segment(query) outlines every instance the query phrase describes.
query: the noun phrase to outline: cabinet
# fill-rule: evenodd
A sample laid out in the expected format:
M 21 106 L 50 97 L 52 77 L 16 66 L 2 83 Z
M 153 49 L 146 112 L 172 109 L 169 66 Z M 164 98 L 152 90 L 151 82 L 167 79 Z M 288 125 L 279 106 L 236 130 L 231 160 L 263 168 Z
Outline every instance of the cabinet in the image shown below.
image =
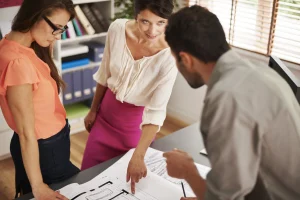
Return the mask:
M 76 78 L 80 77 L 80 73 L 82 74 L 81 76 L 82 82 L 86 82 L 87 77 L 86 75 L 87 73 L 83 74 L 83 71 L 88 72 L 92 72 L 88 74 L 94 73 L 96 68 L 100 66 L 101 62 L 96 62 L 90 61 L 90 63 L 82 66 L 66 69 L 62 69 L 62 49 L 71 45 L 78 45 L 81 43 L 91 41 L 96 41 L 100 42 L 104 44 L 106 38 L 107 32 L 99 32 L 101 33 L 96 33 L 92 35 L 88 35 L 78 36 L 74 38 L 69 38 L 62 40 L 57 41 L 54 46 L 54 51 L 53 53 L 54 61 L 60 73 L 64 79 L 68 79 Z M 74 4 L 81 6 L 84 4 L 95 4 L 95 3 L 102 15 L 102 17 L 109 21 L 111 21 L 114 17 L 114 0 L 73 0 Z M 71 134 L 79 132 L 85 130 L 84 125 L 84 121 L 83 121 L 87 111 L 83 111 L 81 115 L 77 113 L 75 118 L 71 118 L 68 116 L 71 127 Z M 77 103 L 81 95 L 75 91 L 76 84 L 76 80 L 73 79 L 73 85 L 70 85 L 71 80 L 68 84 L 67 82 L 67 88 L 69 84 L 69 88 L 67 90 L 71 88 L 73 89 L 73 94 L 68 94 L 68 98 L 72 95 L 72 99 L 77 98 Z M 73 105 L 68 105 L 64 107 L 66 107 L 67 113 L 75 113 L 71 110 Z M 65 104 L 69 103 L 63 95 L 67 95 L 65 94 L 61 94 L 61 99 Z M 84 95 L 84 89 L 82 89 L 82 95 Z M 94 86 L 92 91 L 95 91 L 95 84 Z M 89 97 L 92 98 L 93 94 Z M 92 77 L 89 78 L 92 79 Z

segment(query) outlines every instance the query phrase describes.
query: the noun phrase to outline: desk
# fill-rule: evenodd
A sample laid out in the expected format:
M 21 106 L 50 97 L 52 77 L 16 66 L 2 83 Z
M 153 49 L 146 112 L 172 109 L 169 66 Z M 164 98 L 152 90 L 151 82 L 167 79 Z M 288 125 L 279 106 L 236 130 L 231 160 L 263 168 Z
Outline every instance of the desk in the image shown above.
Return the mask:
M 151 146 L 152 148 L 157 149 L 163 151 L 169 151 L 173 149 L 173 148 L 177 148 L 187 152 L 194 158 L 195 162 L 208 166 L 210 166 L 208 159 L 204 156 L 199 153 L 199 152 L 203 147 L 202 137 L 200 133 L 199 126 L 200 128 L 199 122 L 189 126 L 185 128 L 175 132 L 163 138 L 156 140 Z M 71 183 L 77 183 L 81 184 L 90 180 L 102 172 L 113 164 L 123 156 L 119 156 L 105 162 L 83 171 L 67 180 L 60 183 L 51 185 L 50 187 L 55 190 L 63 187 Z M 19 200 L 27 200 L 33 198 L 32 194 L 28 194 L 16 199 Z M 126 176 L 126 174 L 123 175 Z

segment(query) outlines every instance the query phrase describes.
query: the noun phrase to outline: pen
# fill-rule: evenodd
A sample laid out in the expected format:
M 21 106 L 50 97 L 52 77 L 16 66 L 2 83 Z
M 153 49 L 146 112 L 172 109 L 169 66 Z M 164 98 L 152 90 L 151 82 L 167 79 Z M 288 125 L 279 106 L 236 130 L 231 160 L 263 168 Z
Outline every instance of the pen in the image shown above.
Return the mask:
M 183 190 L 184 197 L 186 197 L 186 195 L 183 183 L 181 180 L 182 191 Z

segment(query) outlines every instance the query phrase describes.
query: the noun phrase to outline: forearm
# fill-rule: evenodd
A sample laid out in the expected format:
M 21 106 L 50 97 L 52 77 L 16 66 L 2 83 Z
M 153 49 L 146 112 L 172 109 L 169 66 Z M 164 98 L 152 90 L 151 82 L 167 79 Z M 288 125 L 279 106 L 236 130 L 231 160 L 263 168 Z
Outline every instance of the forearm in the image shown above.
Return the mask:
M 138 144 L 134 153 L 135 156 L 142 158 L 144 158 L 145 155 L 148 148 L 155 137 L 157 132 L 159 128 L 159 126 L 158 125 L 146 124 L 148 125 L 143 125 L 142 130 L 142 134 Z
M 33 190 L 41 184 L 43 183 L 43 181 L 40 168 L 39 155 L 38 143 L 35 137 L 26 137 L 24 133 L 20 133 L 19 135 L 21 148 L 22 157 L 25 169 L 32 188 Z
M 107 89 L 107 87 L 105 87 L 99 84 L 97 84 L 96 90 L 93 100 L 91 107 L 91 111 L 93 112 L 97 112 L 97 111 L 102 100 L 104 96 Z
M 196 166 L 193 163 L 193 166 L 189 167 L 191 168 L 187 170 L 188 172 L 188 174 L 186 178 L 185 179 L 188 183 L 192 189 L 198 200 L 204 200 L 205 193 L 206 189 L 206 185 L 205 180 L 203 180 L 198 171 Z

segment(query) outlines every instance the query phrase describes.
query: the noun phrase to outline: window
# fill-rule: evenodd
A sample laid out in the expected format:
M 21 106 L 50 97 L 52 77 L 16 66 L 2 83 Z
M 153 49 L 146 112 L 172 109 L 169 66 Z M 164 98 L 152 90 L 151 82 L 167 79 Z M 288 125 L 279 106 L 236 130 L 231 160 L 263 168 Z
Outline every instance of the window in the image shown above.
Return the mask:
M 227 40 L 232 46 L 267 55 L 275 55 L 282 59 L 295 63 L 300 63 L 300 0 L 187 0 L 189 6 L 197 4 L 208 8 L 209 10 L 217 15 L 224 29 Z

